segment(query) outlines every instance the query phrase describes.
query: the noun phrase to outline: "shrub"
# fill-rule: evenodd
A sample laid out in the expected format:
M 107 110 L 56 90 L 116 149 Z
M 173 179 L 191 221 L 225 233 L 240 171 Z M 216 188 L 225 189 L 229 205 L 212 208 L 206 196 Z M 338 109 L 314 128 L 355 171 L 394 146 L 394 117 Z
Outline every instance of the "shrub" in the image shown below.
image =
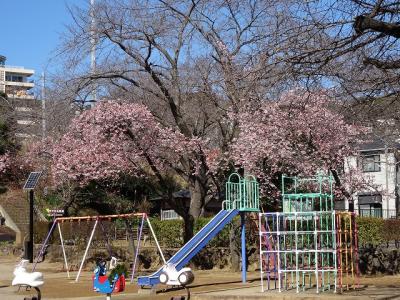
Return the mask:
M 168 220 L 160 221 L 162 220 L 152 218 L 150 221 L 153 227 L 156 236 L 158 240 L 163 247 L 178 248 L 183 245 L 183 221 L 178 219 L 176 220 Z
M 183 231 L 184 225 L 183 220 L 179 219 L 175 220 L 166 220 L 162 221 L 157 218 L 151 218 L 150 221 L 155 232 L 157 238 L 161 246 L 165 248 L 179 248 L 183 246 Z M 88 222 L 84 221 L 80 222 L 68 222 L 60 223 L 64 241 L 68 244 L 85 244 L 88 240 L 94 225 L 93 221 Z M 226 226 L 212 239 L 208 245 L 210 247 L 229 247 L 229 226 Z M 36 244 L 42 244 L 53 222 L 49 222 L 36 222 L 34 229 L 34 237 Z M 199 218 L 195 221 L 194 228 L 194 235 L 209 222 L 213 218 Z M 105 238 L 100 224 L 95 231 L 94 241 L 98 240 L 103 241 Z M 49 243 L 60 243 L 59 236 L 57 228 L 56 227 L 51 238 Z M 131 220 L 130 225 L 134 231 L 140 226 L 140 219 L 135 220 Z M 126 226 L 122 220 L 117 220 L 115 224 L 118 228 L 125 228 Z M 104 226 L 106 231 L 108 231 L 110 225 L 105 223 Z
M 399 241 L 400 239 L 400 220 L 396 219 L 386 219 L 383 226 L 383 240 L 387 243 L 389 243 L 391 241 Z
M 225 226 L 208 244 L 209 247 L 228 247 L 229 245 L 229 226 Z M 213 217 L 209 217 L 207 218 L 198 218 L 195 223 L 194 228 L 194 234 L 195 234 L 203 228 L 212 218 Z
M 385 221 L 383 219 L 370 217 L 357 217 L 358 234 L 359 240 L 359 246 L 377 246 L 384 241 L 384 225 Z

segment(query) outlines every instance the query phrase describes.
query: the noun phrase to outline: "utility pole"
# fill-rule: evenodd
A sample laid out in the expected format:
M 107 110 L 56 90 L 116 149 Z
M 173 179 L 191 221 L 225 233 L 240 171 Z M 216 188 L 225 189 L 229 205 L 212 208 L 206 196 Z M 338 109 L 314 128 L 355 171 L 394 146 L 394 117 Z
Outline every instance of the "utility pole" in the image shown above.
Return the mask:
M 91 28 L 91 32 L 90 36 L 91 36 L 90 40 L 91 44 L 91 71 L 92 75 L 96 75 L 96 39 L 96 31 L 95 10 L 95 0 L 90 0 L 90 8 Z M 94 83 L 94 87 L 92 93 L 92 101 L 95 102 L 97 101 L 97 85 L 98 84 Z
M 42 141 L 44 141 L 46 137 L 46 104 L 45 85 L 45 72 L 42 72 L 42 87 L 41 91 L 42 105 Z

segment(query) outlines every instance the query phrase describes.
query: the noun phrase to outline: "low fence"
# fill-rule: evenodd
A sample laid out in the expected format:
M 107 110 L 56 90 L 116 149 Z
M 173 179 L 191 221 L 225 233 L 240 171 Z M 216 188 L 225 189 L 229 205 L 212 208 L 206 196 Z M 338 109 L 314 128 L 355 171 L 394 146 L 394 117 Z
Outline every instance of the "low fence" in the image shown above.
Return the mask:
M 395 209 L 359 209 L 358 211 L 358 215 L 361 217 L 371 217 L 387 219 L 393 219 L 397 218 L 397 213 Z
M 161 220 L 171 220 L 182 219 L 174 210 L 161 210 Z

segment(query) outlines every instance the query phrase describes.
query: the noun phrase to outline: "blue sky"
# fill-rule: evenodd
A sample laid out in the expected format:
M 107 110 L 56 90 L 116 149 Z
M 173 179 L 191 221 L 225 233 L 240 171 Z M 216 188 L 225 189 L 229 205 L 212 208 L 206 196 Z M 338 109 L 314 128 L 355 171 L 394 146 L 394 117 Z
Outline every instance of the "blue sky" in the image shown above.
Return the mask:
M 54 50 L 60 42 L 60 36 L 66 28 L 64 26 L 72 22 L 67 5 L 84 5 L 91 0 L 3 0 L 1 3 L 1 20 L 2 26 L 0 26 L 0 54 L 7 57 L 6 65 L 11 65 L 22 66 L 36 70 L 36 76 L 40 76 L 46 65 Z

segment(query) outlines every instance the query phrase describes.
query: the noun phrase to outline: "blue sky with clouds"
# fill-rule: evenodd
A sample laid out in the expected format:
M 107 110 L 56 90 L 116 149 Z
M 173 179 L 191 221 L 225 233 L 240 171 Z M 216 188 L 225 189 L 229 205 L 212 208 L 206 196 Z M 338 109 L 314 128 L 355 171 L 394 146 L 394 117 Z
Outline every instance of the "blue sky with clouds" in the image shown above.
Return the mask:
M 76 5 L 86 5 L 91 0 L 2 0 L 0 4 L 1 17 L 0 36 L 0 54 L 7 57 L 6 65 L 11 65 L 22 66 L 36 70 L 36 76 L 40 75 L 45 68 L 54 50 L 60 42 L 60 37 L 64 30 L 66 25 L 72 22 L 67 6 Z

